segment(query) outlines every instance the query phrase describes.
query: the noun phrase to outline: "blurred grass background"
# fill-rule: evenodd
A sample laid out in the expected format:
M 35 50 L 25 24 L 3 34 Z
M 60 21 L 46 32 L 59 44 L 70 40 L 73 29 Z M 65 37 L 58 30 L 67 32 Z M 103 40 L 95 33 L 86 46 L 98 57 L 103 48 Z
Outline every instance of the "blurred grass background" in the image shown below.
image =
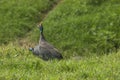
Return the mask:
M 9 44 L 6 48 L 6 46 L 2 46 L 2 48 L 0 48 L 0 80 L 34 80 L 32 79 L 39 80 L 75 80 L 73 79 L 82 80 L 102 80 L 106 79 L 111 80 L 119 80 L 120 78 L 120 74 L 119 76 L 120 70 L 120 50 L 118 53 L 114 53 L 107 55 L 97 56 L 95 55 L 87 57 L 80 57 L 79 59 L 73 58 L 65 59 L 58 61 L 57 60 L 45 61 L 42 60 L 37 57 L 33 56 L 34 55 L 25 49 L 18 46 L 14 46 L 13 44 Z
M 0 44 L 6 44 L 10 42 L 10 41 L 14 41 L 18 40 L 19 43 L 21 39 L 21 44 L 26 44 L 33 43 L 37 44 L 39 39 L 39 31 L 36 27 L 38 23 L 44 19 L 43 23 L 44 27 L 44 33 L 48 41 L 50 42 L 61 50 L 65 56 L 80 55 L 82 56 L 95 53 L 99 55 L 107 53 L 116 52 L 118 48 L 119 50 L 120 40 L 120 26 L 119 28 L 120 24 L 119 25 L 120 19 L 120 10 L 119 5 L 120 7 L 120 1 L 118 0 L 64 0 L 53 10 L 49 12 L 56 3 L 57 5 L 58 0 L 50 0 L 52 1 L 46 0 L 42 1 L 42 0 L 31 1 L 27 0 L 25 1 L 17 0 L 19 1 L 13 0 L 9 1 L 5 0 L 1 0 L 0 3 L 0 12 L 1 10 L 0 19 Z M 44 20 L 45 15 L 47 15 L 47 19 L 46 17 Z M 26 42 L 23 41 L 26 40 Z
M 94 80 L 92 79 L 101 80 L 119 80 L 120 78 L 119 73 L 120 75 L 120 59 L 119 61 L 120 53 L 119 49 L 120 45 L 120 7 L 120 0 L 63 0 L 58 4 L 59 0 L 8 0 L 0 0 L 0 80 L 34 80 L 32 79 L 39 80 L 72 80 L 76 79 L 85 80 Z M 28 51 L 28 47 L 34 47 L 38 43 L 39 37 L 39 29 L 35 26 L 43 20 L 44 32 L 45 36 L 48 41 L 60 50 L 60 51 L 64 57 L 64 59 L 60 61 L 54 60 L 46 62 L 32 55 L 32 53 Z M 59 4 L 56 6 L 54 5 Z
M 57 3 L 58 0 L 33 0 L 35 1 L 31 0 L 9 0 L 11 1 L 5 0 L 1 0 L 0 3 L 0 44 L 7 44 L 11 41 L 15 41 L 17 39 L 21 38 L 26 37 L 26 33 L 27 34 L 36 27 L 36 24 L 41 21 L 47 12 L 51 9 L 53 5 Z

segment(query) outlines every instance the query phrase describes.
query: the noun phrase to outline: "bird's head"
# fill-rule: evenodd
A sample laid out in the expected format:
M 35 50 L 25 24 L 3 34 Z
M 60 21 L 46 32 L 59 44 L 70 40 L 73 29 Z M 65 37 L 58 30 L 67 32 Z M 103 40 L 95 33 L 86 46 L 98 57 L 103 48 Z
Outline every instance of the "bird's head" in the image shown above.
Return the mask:
M 29 51 L 33 51 L 35 49 L 33 48 L 29 48 Z

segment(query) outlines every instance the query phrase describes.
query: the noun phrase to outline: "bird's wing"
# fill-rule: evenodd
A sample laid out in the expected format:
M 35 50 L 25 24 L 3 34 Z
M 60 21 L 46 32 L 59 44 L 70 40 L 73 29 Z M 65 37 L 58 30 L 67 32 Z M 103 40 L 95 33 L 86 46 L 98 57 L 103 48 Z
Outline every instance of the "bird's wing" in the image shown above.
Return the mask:
M 40 47 L 45 49 L 46 50 L 50 52 L 50 56 L 51 55 L 54 57 L 58 58 L 62 58 L 62 56 L 56 48 L 52 45 L 47 42 L 41 42 Z
M 41 41 L 40 46 L 47 49 L 48 50 L 54 50 L 58 52 L 58 50 L 52 45 L 45 41 L 46 42 L 42 42 Z
M 45 49 L 45 48 L 38 45 L 38 46 L 35 47 L 33 53 L 33 54 L 38 56 L 45 60 L 48 60 L 51 56 L 52 58 L 52 55 L 50 51 Z
M 54 58 L 58 58 L 59 59 L 63 58 L 61 54 L 56 50 L 55 49 L 57 48 L 49 48 L 49 49 L 45 47 L 39 47 L 42 48 L 40 49 L 44 51 L 42 51 L 43 53 L 46 57 Z

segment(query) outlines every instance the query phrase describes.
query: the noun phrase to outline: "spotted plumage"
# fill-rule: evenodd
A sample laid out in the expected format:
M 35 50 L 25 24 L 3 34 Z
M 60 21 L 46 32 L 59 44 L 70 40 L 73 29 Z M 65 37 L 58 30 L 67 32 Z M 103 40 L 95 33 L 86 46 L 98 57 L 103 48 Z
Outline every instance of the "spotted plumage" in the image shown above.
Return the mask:
M 59 51 L 52 45 L 46 41 L 46 40 L 43 33 L 43 28 L 42 23 L 39 27 L 40 31 L 40 36 L 39 45 L 38 45 L 33 48 L 28 49 L 31 51 L 32 51 L 33 54 L 43 59 L 43 60 L 56 59 L 54 58 L 58 59 L 62 59 L 63 58 Z

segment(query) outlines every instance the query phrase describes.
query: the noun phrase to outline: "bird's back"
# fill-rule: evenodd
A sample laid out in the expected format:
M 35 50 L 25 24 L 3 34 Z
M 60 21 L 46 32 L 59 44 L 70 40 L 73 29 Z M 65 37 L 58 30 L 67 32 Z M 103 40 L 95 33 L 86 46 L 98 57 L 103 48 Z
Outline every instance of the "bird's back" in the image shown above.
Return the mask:
M 58 52 L 59 51 L 47 42 L 45 42 L 47 41 L 43 42 L 39 45 L 34 48 L 33 54 L 38 56 L 44 60 L 54 59 L 54 58 L 58 59 L 62 59 L 63 58 L 62 55 Z
M 46 60 L 55 58 L 60 59 L 64 58 L 62 56 L 56 48 L 52 45 L 47 42 L 44 36 L 43 32 L 43 28 L 42 23 L 39 27 L 40 31 L 40 36 L 39 45 L 34 48 L 33 54 L 34 54 L 41 57 L 42 59 Z
M 46 41 L 44 41 L 40 43 L 40 48 L 46 50 L 48 52 L 50 53 L 48 54 L 52 55 L 49 57 L 54 58 L 62 59 L 63 58 L 61 54 L 54 46 L 50 44 Z

